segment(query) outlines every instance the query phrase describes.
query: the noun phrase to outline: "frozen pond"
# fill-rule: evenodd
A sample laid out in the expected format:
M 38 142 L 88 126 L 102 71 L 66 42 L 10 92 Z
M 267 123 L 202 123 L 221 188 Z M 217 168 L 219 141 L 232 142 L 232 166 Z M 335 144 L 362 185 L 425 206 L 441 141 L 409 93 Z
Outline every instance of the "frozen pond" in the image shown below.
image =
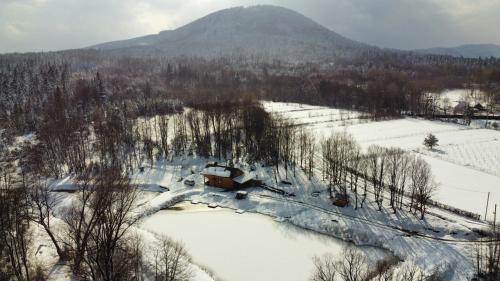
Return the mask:
M 206 207 L 197 205 L 194 209 L 189 206 L 181 205 L 189 208 L 183 211 L 181 206 L 173 210 L 167 210 L 161 211 L 144 220 L 143 228 L 157 234 L 164 234 L 184 243 L 187 249 L 197 263 L 211 269 L 224 280 L 253 281 L 279 280 L 296 281 L 308 280 L 313 268 L 312 258 L 317 255 L 321 255 L 328 252 L 341 254 L 341 250 L 347 243 L 343 241 L 298 228 L 286 223 L 280 223 L 267 216 L 249 213 L 237 214 L 231 210 L 218 208 L 214 210 Z M 387 256 L 386 252 L 375 248 L 363 247 L 362 249 L 373 259 L 378 259 Z

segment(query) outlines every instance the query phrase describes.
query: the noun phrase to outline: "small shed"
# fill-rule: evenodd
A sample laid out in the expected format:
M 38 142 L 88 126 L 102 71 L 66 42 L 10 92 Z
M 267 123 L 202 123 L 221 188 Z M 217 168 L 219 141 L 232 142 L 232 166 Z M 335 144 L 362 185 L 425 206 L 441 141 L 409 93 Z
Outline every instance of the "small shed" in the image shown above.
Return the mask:
M 334 198 L 332 200 L 334 205 L 340 207 L 344 207 L 348 205 L 349 203 L 349 199 L 348 195 L 340 194 L 336 194 Z
M 248 194 L 248 192 L 246 191 L 240 191 L 242 190 L 238 191 L 237 190 L 235 198 L 239 200 L 242 200 L 247 198 Z

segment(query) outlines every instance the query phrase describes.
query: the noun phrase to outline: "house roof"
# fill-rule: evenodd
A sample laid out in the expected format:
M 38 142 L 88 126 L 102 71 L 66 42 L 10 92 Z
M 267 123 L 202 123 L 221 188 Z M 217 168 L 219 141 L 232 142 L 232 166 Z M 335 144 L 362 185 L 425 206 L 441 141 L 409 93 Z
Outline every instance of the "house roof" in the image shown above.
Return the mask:
M 227 170 L 226 167 L 213 166 L 211 167 L 207 167 L 200 173 L 203 175 L 209 175 L 221 177 L 229 177 L 231 176 L 231 172 L 228 168 Z
M 243 184 L 249 181 L 254 179 L 255 178 L 255 174 L 252 172 L 248 173 L 245 173 L 239 176 L 234 178 L 233 181 L 239 183 L 239 184 Z

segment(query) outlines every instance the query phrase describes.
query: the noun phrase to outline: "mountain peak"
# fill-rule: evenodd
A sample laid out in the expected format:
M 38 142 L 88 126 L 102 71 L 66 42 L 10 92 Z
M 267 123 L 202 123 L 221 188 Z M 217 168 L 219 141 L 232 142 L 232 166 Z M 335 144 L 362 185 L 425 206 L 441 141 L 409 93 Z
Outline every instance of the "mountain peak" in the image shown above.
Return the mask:
M 212 13 L 174 30 L 163 31 L 158 34 L 97 45 L 90 48 L 113 51 L 124 54 L 147 55 L 155 54 L 171 56 L 193 56 L 210 57 L 234 54 L 256 55 L 256 54 L 279 58 L 284 57 L 298 57 L 306 55 L 308 59 L 333 56 L 343 49 L 366 47 L 366 45 L 348 39 L 328 29 L 299 13 L 283 7 L 267 5 L 229 8 Z

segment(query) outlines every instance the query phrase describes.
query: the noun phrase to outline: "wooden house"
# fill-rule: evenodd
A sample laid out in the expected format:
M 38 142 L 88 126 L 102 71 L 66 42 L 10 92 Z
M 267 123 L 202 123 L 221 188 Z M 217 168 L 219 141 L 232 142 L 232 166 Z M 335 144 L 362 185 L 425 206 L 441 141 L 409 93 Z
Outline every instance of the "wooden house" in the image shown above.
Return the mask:
M 218 165 L 216 163 L 207 165 L 201 173 L 204 177 L 204 184 L 225 189 L 230 190 L 239 188 L 247 186 L 253 181 L 254 177 L 254 173 L 244 173 L 241 169 L 237 168 Z

